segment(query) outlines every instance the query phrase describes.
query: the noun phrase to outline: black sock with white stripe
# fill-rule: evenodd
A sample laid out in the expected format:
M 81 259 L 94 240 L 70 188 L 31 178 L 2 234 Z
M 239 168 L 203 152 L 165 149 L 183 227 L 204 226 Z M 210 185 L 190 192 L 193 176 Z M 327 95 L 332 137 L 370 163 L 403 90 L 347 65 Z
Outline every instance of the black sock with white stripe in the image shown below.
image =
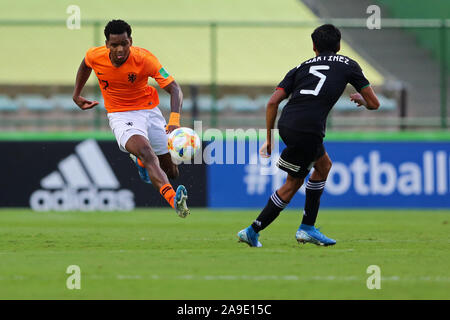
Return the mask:
M 262 230 L 272 223 L 278 216 L 283 209 L 287 206 L 288 202 L 283 201 L 278 195 L 276 190 L 269 199 L 267 204 L 255 221 L 252 223 L 252 227 L 256 233 Z
M 302 224 L 313 226 L 315 223 L 318 214 L 320 203 L 320 198 L 323 192 L 325 186 L 326 180 L 318 181 L 313 180 L 309 180 L 306 185 L 306 196 L 304 209 L 304 213 L 302 221 Z

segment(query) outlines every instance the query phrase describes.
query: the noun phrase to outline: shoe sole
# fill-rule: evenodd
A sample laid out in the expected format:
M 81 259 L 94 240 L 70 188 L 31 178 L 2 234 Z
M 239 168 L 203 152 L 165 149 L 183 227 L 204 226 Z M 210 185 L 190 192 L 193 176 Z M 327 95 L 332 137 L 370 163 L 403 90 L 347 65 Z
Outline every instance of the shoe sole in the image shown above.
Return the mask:
M 303 239 L 295 237 L 298 243 L 301 244 L 311 243 L 316 245 L 319 246 L 331 246 L 336 244 L 337 243 L 332 243 L 328 244 L 321 242 L 320 241 L 316 239 L 311 237 L 309 235 L 307 236 L 311 239 Z
M 248 245 L 249 247 L 253 247 L 251 244 L 244 240 L 238 235 L 237 234 L 238 239 L 238 243 L 244 243 Z
M 298 243 L 303 244 L 310 243 L 314 244 L 318 246 L 331 246 L 335 244 L 327 244 L 320 242 L 307 241 L 302 239 L 296 239 Z
M 190 211 L 187 206 L 186 203 L 186 199 L 187 201 L 188 197 L 187 195 L 183 193 L 180 200 L 176 202 L 177 206 L 177 214 L 182 218 L 186 218 L 190 213 Z M 179 211 L 178 209 L 179 207 L 180 209 Z
M 254 246 L 247 241 L 241 238 L 239 234 L 237 234 L 238 239 L 238 243 L 244 243 L 248 245 L 250 247 L 262 247 L 262 245 L 258 240 L 258 245 Z

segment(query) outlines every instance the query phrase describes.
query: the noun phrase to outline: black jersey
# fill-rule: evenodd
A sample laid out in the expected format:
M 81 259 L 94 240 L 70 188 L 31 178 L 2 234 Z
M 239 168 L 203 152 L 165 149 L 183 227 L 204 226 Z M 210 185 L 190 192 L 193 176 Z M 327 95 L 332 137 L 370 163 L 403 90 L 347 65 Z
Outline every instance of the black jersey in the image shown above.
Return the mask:
M 326 120 L 329 112 L 344 91 L 348 82 L 359 92 L 363 88 L 369 85 L 369 81 L 364 76 L 358 63 L 348 57 L 330 52 L 324 52 L 317 56 L 304 62 L 287 73 L 285 77 L 277 87 L 284 89 L 286 93 L 290 97 L 288 102 L 285 106 L 278 122 L 278 127 L 282 126 L 300 132 L 305 132 L 325 136 Z

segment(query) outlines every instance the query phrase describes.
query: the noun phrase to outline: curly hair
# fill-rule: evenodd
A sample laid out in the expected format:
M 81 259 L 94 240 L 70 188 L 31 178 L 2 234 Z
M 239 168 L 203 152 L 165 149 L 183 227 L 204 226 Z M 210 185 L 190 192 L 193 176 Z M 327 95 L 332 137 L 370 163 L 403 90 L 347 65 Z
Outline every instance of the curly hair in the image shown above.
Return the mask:
M 121 34 L 125 32 L 127 33 L 128 37 L 130 37 L 132 32 L 131 27 L 128 23 L 122 20 L 110 20 L 105 27 L 104 32 L 106 39 L 109 40 L 109 35 L 112 34 Z

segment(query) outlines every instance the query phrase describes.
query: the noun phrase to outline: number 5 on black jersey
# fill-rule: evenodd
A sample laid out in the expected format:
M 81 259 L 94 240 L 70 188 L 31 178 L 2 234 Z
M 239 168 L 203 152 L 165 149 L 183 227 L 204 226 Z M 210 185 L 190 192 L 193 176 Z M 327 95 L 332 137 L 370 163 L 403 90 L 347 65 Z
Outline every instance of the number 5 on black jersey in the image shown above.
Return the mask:
M 325 65 L 316 65 L 310 67 L 309 72 L 310 73 L 316 76 L 320 79 L 315 89 L 314 90 L 310 90 L 304 89 L 300 90 L 300 94 L 308 94 L 316 96 L 318 95 L 326 79 L 326 75 L 322 73 L 321 73 L 317 70 L 329 70 L 331 66 Z

